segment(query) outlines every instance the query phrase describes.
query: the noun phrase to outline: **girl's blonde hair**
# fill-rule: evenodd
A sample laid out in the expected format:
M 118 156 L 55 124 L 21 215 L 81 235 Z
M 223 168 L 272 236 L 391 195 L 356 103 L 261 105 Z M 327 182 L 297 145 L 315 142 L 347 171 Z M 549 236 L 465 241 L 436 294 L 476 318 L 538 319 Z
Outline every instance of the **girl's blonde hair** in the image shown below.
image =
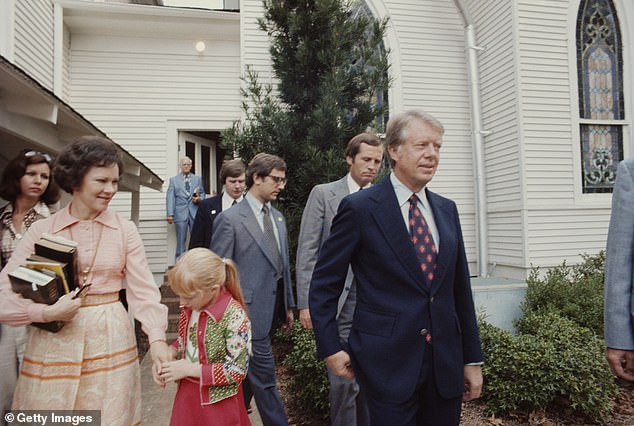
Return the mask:
M 211 250 L 199 247 L 190 250 L 180 257 L 175 266 L 168 271 L 168 281 L 170 286 L 177 295 L 186 297 L 190 297 L 204 290 L 218 288 L 225 286 L 232 295 L 235 300 L 244 308 L 245 306 L 236 266 L 230 259 L 221 258 Z

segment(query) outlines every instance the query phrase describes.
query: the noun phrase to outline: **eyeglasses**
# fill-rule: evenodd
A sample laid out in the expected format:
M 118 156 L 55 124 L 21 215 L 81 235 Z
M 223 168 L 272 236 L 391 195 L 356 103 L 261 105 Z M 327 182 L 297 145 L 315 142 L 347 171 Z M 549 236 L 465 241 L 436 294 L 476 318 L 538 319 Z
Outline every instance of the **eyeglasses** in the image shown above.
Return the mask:
M 26 152 L 23 155 L 28 158 L 29 157 L 39 156 L 44 157 L 45 161 L 49 163 L 53 161 L 53 157 L 46 153 L 43 153 L 39 151 L 31 150 Z
M 285 185 L 287 182 L 287 178 L 285 177 L 276 176 L 272 175 L 268 175 L 268 177 L 272 178 L 277 185 Z

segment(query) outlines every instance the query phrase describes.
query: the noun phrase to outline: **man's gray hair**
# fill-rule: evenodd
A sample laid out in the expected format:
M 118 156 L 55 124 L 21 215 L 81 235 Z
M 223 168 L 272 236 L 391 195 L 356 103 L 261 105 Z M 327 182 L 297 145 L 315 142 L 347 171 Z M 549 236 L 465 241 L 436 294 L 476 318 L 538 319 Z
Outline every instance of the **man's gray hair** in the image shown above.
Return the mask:
M 388 148 L 391 146 L 398 147 L 408 139 L 408 131 L 409 125 L 412 121 L 417 120 L 439 131 L 441 135 L 444 134 L 444 127 L 440 121 L 430 114 L 420 110 L 413 110 L 400 113 L 390 118 L 387 124 L 386 139 L 386 144 Z M 390 165 L 394 168 L 394 162 L 391 157 L 388 156 L 390 160 Z

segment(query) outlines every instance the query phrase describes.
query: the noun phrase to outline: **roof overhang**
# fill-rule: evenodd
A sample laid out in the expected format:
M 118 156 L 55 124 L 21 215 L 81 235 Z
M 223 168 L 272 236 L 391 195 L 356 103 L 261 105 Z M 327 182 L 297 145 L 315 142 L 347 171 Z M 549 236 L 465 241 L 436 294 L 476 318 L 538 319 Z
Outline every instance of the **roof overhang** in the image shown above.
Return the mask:
M 11 160 L 22 148 L 30 147 L 49 152 L 55 155 L 66 145 L 79 136 L 88 135 L 108 136 L 59 98 L 5 58 L 0 55 L 0 139 L 2 143 L 2 155 Z M 123 158 L 124 170 L 119 186 L 120 190 L 136 192 L 142 186 L 162 191 L 163 180 L 134 156 L 117 144 Z
M 235 41 L 240 40 L 240 15 L 236 12 L 203 9 L 125 4 L 90 2 L 75 0 L 55 0 L 63 8 L 64 24 L 75 34 L 90 34 L 124 36 L 136 36 L 181 39 L 190 39 L 194 37 L 203 39 Z

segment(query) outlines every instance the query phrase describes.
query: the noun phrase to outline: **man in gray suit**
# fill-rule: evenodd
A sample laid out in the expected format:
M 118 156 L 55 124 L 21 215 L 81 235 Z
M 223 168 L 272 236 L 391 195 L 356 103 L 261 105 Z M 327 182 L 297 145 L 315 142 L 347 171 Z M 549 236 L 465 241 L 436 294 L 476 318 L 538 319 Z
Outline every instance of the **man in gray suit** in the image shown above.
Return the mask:
M 369 186 L 379 171 L 384 152 L 383 146 L 377 136 L 369 133 L 362 133 L 350 139 L 346 151 L 346 160 L 349 167 L 349 174 L 336 181 L 315 186 L 311 192 L 302 216 L 297 253 L 296 270 L 299 316 L 302 326 L 307 329 L 313 329 L 308 306 L 308 297 L 311 278 L 322 245 L 330 233 L 330 228 L 340 202 L 347 195 Z M 333 426 L 369 425 L 369 415 L 365 399 L 356 381 L 336 376 L 328 369 L 330 385 L 329 397 L 331 422 Z M 345 342 L 348 338 L 355 306 L 356 298 L 352 274 L 349 270 L 343 292 L 340 297 L 337 321 L 340 336 Z
M 253 158 L 247 167 L 246 180 L 248 191 L 243 200 L 230 209 L 224 210 L 215 220 L 210 248 L 220 256 L 230 258 L 237 264 L 244 299 L 252 325 L 252 355 L 250 359 L 247 380 L 243 382 L 245 402 L 254 397 L 264 425 L 288 425 L 283 403 L 276 387 L 275 364 L 272 352 L 271 337 L 278 326 L 288 327 L 292 324 L 295 305 L 292 290 L 287 233 L 284 216 L 270 204 L 276 199 L 286 183 L 286 163 L 280 158 L 270 154 L 260 153 Z
M 633 267 L 634 263 L 634 157 L 621 162 L 618 167 L 617 178 L 612 198 L 612 212 L 610 221 L 607 241 L 605 275 L 605 309 L 604 313 L 605 325 L 606 357 L 612 371 L 616 376 L 629 381 L 634 381 L 634 333 L 632 309 L 632 296 L 634 281 Z

